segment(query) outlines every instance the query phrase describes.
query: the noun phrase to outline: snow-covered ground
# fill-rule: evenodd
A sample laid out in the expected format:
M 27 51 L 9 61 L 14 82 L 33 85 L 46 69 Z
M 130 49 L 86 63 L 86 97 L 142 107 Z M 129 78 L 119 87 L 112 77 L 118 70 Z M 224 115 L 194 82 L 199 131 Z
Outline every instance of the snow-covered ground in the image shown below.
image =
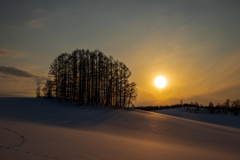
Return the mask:
M 240 157 L 240 129 L 196 121 L 167 115 L 158 113 L 136 110 L 119 110 L 101 107 L 96 107 L 78 106 L 74 104 L 64 103 L 52 100 L 29 98 L 0 98 L 0 160 L 22 159 L 26 160 L 55 159 L 72 160 L 76 159 L 96 160 L 94 159 L 109 160 L 115 159 L 120 160 L 124 159 L 135 160 L 167 160 L 176 159 L 180 160 L 193 159 L 197 160 L 206 159 L 225 159 L 238 160 Z
M 227 126 L 232 127 L 240 128 L 240 115 L 227 114 L 221 113 L 210 113 L 202 108 L 201 108 L 200 112 L 196 113 L 187 111 L 186 107 L 183 107 L 179 108 L 175 108 L 158 110 L 154 110 L 153 112 L 165 114 L 189 119 L 199 121 L 210 123 Z M 191 106 L 189 110 L 193 110 L 196 108 Z

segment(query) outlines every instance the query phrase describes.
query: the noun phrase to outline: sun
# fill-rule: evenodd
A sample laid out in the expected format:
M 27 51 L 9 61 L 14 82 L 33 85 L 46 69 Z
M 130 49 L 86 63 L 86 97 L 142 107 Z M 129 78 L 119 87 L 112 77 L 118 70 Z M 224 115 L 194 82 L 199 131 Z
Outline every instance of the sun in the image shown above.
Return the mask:
M 161 76 L 159 77 L 157 77 L 154 81 L 155 86 L 158 88 L 164 88 L 166 86 L 167 82 L 166 78 L 165 78 Z

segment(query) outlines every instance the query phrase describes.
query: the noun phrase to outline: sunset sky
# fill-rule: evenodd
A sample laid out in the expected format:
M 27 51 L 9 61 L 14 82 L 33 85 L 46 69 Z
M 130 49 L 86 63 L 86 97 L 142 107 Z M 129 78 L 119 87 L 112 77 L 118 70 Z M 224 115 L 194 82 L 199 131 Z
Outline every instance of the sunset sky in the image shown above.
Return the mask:
M 0 97 L 35 97 L 36 79 L 45 80 L 50 64 L 59 54 L 66 52 L 70 53 L 76 49 L 87 49 L 91 50 L 98 49 L 108 56 L 112 56 L 116 60 L 124 62 L 132 72 L 130 80 L 137 83 L 138 95 L 135 105 L 160 105 L 180 103 L 181 98 L 185 102 L 197 101 L 206 105 L 210 101 L 222 103 L 228 98 L 235 100 L 240 98 L 240 0 L 234 0 L 111 0 L 107 1 L 93 0 L 82 1 L 77 0 L 0 0 Z M 167 87 L 160 89 L 154 85 L 154 80 L 158 75 L 167 78 Z

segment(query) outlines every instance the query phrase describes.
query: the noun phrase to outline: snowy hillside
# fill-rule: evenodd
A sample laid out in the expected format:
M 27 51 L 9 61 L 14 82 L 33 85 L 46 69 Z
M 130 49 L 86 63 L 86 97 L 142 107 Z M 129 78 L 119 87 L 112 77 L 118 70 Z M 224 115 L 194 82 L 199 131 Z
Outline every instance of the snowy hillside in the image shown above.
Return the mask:
M 208 111 L 196 112 L 198 113 L 193 112 L 189 112 L 183 107 L 179 108 L 175 108 L 159 110 L 153 110 L 153 112 L 165 114 L 189 119 L 194 120 L 210 123 L 227 126 L 232 127 L 240 128 L 240 115 L 227 114 L 219 113 L 209 113 Z M 192 107 L 192 110 L 195 110 L 195 107 Z
M 38 160 L 43 159 L 58 159 L 69 160 L 80 159 L 93 160 L 97 159 L 106 160 L 110 160 L 114 159 L 119 160 L 124 159 L 135 160 L 159 160 L 180 159 L 184 160 L 189 159 L 240 159 L 240 129 L 190 120 L 152 112 L 133 110 L 119 110 L 103 107 L 97 107 L 77 106 L 76 104 L 64 103 L 52 100 L 29 98 L 0 98 L 0 159 L 8 160 L 13 159 L 23 159 L 30 160 L 34 159 Z

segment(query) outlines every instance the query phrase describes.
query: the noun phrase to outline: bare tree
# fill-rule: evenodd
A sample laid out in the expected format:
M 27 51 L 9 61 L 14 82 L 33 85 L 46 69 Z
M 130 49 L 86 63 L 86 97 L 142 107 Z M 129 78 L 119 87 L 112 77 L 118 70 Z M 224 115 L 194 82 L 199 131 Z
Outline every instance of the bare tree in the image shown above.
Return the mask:
M 52 98 L 53 96 L 52 97 L 53 87 L 53 81 L 49 80 L 47 80 L 45 84 L 45 87 L 42 89 L 46 98 Z
M 119 107 L 125 107 L 131 105 L 132 101 L 136 99 L 137 94 L 136 83 L 129 83 L 128 79 L 132 73 L 130 71 L 124 63 L 117 61 L 115 61 L 112 57 L 108 57 L 98 50 L 92 52 L 88 50 L 76 50 L 71 53 L 73 54 L 64 53 L 60 55 L 51 63 L 49 73 L 49 79 L 46 83 L 44 89 L 43 89 L 45 96 L 50 98 L 54 96 L 59 99 L 64 99 L 69 100 L 78 101 L 80 106 L 86 102 L 88 105 L 97 104 L 101 104 L 114 106 Z
M 36 95 L 37 98 L 41 97 L 40 90 L 40 82 L 38 80 L 37 82 Z

